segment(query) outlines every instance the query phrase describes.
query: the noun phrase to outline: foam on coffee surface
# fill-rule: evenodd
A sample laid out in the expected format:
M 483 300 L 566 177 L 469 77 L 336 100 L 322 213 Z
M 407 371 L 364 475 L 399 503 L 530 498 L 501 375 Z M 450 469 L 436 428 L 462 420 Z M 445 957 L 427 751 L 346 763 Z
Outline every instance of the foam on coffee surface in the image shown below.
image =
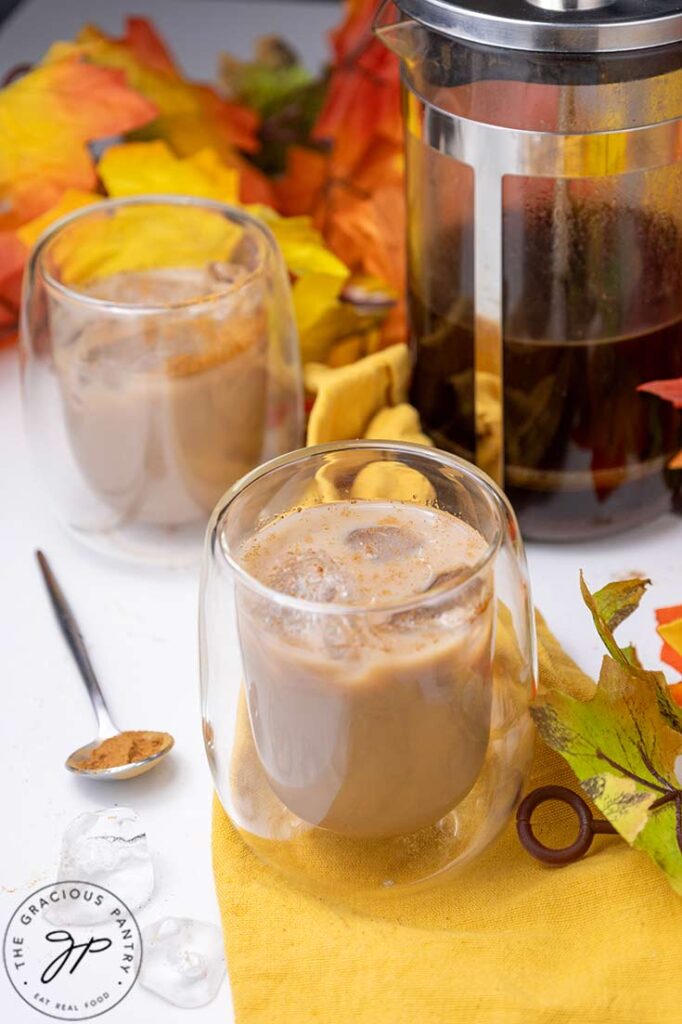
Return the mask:
M 492 616 L 492 585 L 487 568 L 468 580 L 466 571 L 483 560 L 488 543 L 473 527 L 443 511 L 400 502 L 340 501 L 296 510 L 269 523 L 245 544 L 237 558 L 251 575 L 282 596 L 271 600 L 238 586 L 237 610 L 250 718 L 256 748 L 270 785 L 285 805 L 304 820 L 344 834 L 367 837 L 406 834 L 440 819 L 469 792 L 483 763 L 490 729 Z M 290 597 L 316 603 L 316 610 L 291 606 Z

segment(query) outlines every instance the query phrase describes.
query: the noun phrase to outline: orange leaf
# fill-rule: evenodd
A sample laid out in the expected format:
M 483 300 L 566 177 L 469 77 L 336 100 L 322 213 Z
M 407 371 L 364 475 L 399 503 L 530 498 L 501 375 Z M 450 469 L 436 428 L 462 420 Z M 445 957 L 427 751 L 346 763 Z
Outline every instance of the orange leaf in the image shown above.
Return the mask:
M 179 155 L 186 156 L 208 147 L 213 148 L 222 159 L 235 148 L 251 152 L 258 148 L 256 133 L 260 120 L 252 110 L 222 98 L 211 86 L 192 82 L 184 78 L 165 45 L 149 22 L 139 19 L 128 19 L 125 34 L 119 39 L 109 36 L 96 26 L 88 25 L 77 36 L 77 48 L 97 64 L 122 69 L 130 85 L 153 102 L 158 109 L 159 116 L 144 135 L 150 138 L 165 138 Z
M 349 189 L 339 186 L 329 198 L 323 230 L 324 237 L 332 249 L 352 271 L 383 279 L 400 292 L 404 287 L 404 235 L 405 231 L 403 190 L 400 185 L 379 189 L 366 197 L 359 196 Z
M 13 233 L 8 231 L 4 232 L 0 231 L 0 346 L 12 343 L 16 338 L 15 332 L 18 314 L 22 276 L 27 252 L 26 248 Z
M 320 199 L 327 175 L 328 165 L 327 155 L 315 150 L 299 146 L 293 146 L 288 150 L 285 174 L 274 185 L 278 211 L 284 214 L 294 216 L 311 213 Z
M 132 86 L 155 103 L 159 112 L 157 119 L 137 135 L 143 139 L 165 139 L 178 156 L 190 156 L 204 149 L 212 149 L 225 165 L 239 172 L 241 202 L 274 204 L 273 186 L 266 177 L 243 158 L 240 151 L 253 152 L 258 148 L 257 132 L 260 121 L 256 113 L 242 105 L 225 99 L 212 87 L 185 79 L 165 44 L 149 21 L 141 18 L 131 18 L 127 21 L 125 34 L 119 39 L 109 36 L 96 26 L 86 26 L 78 35 L 76 48 L 97 63 L 122 69 Z
M 94 66 L 73 55 L 65 59 L 41 65 L 0 92 L 0 230 L 15 228 L 52 206 L 68 187 L 90 189 L 97 183 L 93 161 L 87 147 L 88 142 L 131 130 L 144 124 L 154 117 L 156 110 L 153 104 L 126 86 L 123 77 L 119 72 Z
M 43 231 L 56 219 L 78 208 L 91 204 L 101 198 L 95 194 L 68 189 L 54 206 L 19 228 L 17 232 L 0 232 L 0 345 L 6 344 L 15 340 L 15 330 L 19 312 L 21 285 L 24 267 L 29 250 Z
M 256 203 L 275 207 L 275 197 L 273 184 L 267 177 L 244 158 L 238 155 L 223 158 L 226 165 L 238 170 L 240 186 L 239 193 L 240 201 L 247 204 L 252 204 Z
M 369 147 L 361 164 L 357 167 L 352 179 L 353 186 L 357 189 L 370 192 L 390 186 L 397 186 L 402 190 L 404 181 L 404 154 L 402 142 L 398 144 L 393 141 L 378 138 L 373 145 Z
M 326 99 L 313 133 L 316 139 L 334 139 L 332 159 L 334 177 L 344 178 L 353 175 L 370 147 L 374 146 L 380 137 L 400 145 L 402 141 L 402 126 L 398 60 L 372 33 L 372 24 L 377 7 L 376 0 L 355 0 L 349 5 L 347 18 L 332 35 L 335 58 Z
M 381 330 L 379 347 L 383 348 L 397 343 L 406 342 L 406 308 L 404 295 L 402 293 L 396 305 L 390 312 L 383 324 Z
M 682 603 L 681 605 L 665 607 L 657 609 L 655 611 L 656 620 L 658 625 L 664 625 L 676 621 L 682 617 Z
M 682 658 L 669 644 L 664 642 L 661 649 L 660 657 L 663 662 L 677 671 L 682 672 Z
M 331 37 L 334 53 L 326 99 L 313 132 L 313 138 L 330 144 L 329 155 L 318 160 L 314 168 L 310 155 L 304 159 L 293 150 L 284 180 L 277 185 L 277 197 L 285 211 L 314 210 L 314 220 L 331 249 L 357 274 L 380 278 L 401 293 L 405 286 L 405 218 L 403 137 L 398 60 L 372 33 L 372 23 L 377 7 L 377 0 L 352 0 L 346 6 L 347 16 Z M 383 324 L 379 345 L 405 340 L 405 306 L 401 302 Z
M 29 249 L 33 246 L 43 232 L 59 218 L 77 210 L 91 205 L 105 198 L 97 193 L 80 191 L 75 189 L 68 189 L 56 204 L 39 216 L 21 227 L 16 233 L 19 240 Z
M 157 33 L 153 25 L 147 19 L 139 17 L 128 17 L 126 24 L 126 33 L 124 37 L 131 50 L 140 62 L 160 72 L 175 73 L 176 69 L 172 55 L 162 39 Z
M 671 684 L 668 688 L 668 692 L 672 699 L 678 706 L 682 707 L 682 681 L 678 682 L 679 683 Z
M 13 232 L 0 232 L 0 297 L 0 308 L 7 304 L 2 302 L 6 295 L 7 282 L 16 277 L 17 273 L 21 275 L 27 250 Z
M 655 612 L 656 619 L 659 627 L 668 625 L 682 619 L 682 605 L 677 605 L 656 609 Z M 678 671 L 682 672 L 682 654 L 678 653 L 671 645 L 664 640 L 662 647 L 660 656 L 662 661 Z
M 678 655 L 682 658 L 682 616 L 679 618 L 669 623 L 657 626 L 659 635 L 668 646 Z

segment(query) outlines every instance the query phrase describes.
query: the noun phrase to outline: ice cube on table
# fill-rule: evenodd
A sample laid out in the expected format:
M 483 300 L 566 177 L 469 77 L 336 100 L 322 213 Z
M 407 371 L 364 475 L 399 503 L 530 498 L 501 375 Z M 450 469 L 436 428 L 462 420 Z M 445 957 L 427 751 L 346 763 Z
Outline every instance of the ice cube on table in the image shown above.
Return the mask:
M 154 922 L 143 929 L 143 956 L 139 980 L 143 986 L 174 1005 L 186 1008 L 193 1008 L 205 1005 L 215 998 L 225 973 L 225 963 L 221 931 L 216 925 L 187 918 L 167 917 Z
M 150 900 L 154 886 L 154 870 L 146 835 L 137 815 L 131 808 L 115 807 L 107 809 L 83 813 L 73 820 L 64 833 L 56 881 L 69 881 L 90 882 L 108 889 L 132 911 L 138 910 Z M 45 914 L 52 923 L 72 924 L 90 924 L 102 920 L 102 911 L 92 902 L 80 901 L 76 904 L 56 905 Z M 74 913 L 83 919 L 72 920 Z M 68 921 L 63 918 L 64 913 L 70 916 Z
M 377 526 L 363 527 L 352 530 L 346 538 L 346 544 L 353 551 L 361 553 L 371 559 L 379 561 L 387 561 L 415 554 L 420 550 L 421 545 L 419 537 L 411 530 L 402 526 L 387 526 Z
M 291 554 L 269 574 L 265 581 L 268 586 L 283 594 L 305 600 L 324 603 L 345 601 L 349 595 L 349 582 L 342 569 L 332 557 L 324 552 L 306 551 L 299 554 Z

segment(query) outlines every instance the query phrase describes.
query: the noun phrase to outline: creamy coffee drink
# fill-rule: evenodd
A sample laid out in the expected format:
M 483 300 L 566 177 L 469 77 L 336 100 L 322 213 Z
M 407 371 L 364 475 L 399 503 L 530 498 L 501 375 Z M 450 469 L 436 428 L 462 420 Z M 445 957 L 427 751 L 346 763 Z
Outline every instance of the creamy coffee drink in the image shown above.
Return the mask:
M 382 837 L 408 834 L 441 819 L 468 794 L 482 769 L 490 734 L 492 683 L 491 657 L 494 605 L 490 569 L 484 568 L 472 575 L 470 570 L 484 559 L 488 544 L 474 528 L 445 512 L 408 503 L 340 500 L 332 503 L 300 508 L 265 525 L 243 545 L 236 558 L 249 574 L 282 597 L 270 599 L 241 582 L 237 585 L 237 613 L 249 717 L 257 752 L 271 788 L 288 809 L 305 821 L 351 837 Z
M 268 332 L 260 281 L 247 281 L 247 272 L 237 265 L 213 264 L 205 268 L 164 269 L 115 274 L 81 290 L 102 301 L 128 304 L 128 313 L 107 313 L 106 307 L 56 308 L 52 324 L 55 365 L 59 379 L 68 438 L 80 473 L 93 493 L 122 519 L 143 524 L 181 526 L 204 518 L 228 486 L 268 455 L 265 449 L 266 405 L 274 387 L 267 366 Z M 160 311 L 137 315 L 134 306 L 157 305 Z

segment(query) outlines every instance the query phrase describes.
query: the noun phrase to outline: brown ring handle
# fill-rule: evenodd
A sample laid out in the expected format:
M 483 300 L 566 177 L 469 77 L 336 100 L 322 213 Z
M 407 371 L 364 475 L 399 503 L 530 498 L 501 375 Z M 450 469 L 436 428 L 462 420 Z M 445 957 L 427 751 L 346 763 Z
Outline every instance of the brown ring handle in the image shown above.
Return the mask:
M 518 808 L 516 819 L 517 832 L 521 843 L 530 855 L 542 863 L 555 867 L 566 866 L 582 858 L 590 850 L 595 834 L 615 834 L 617 830 L 607 821 L 593 818 L 590 808 L 580 795 L 565 787 L 552 785 L 537 788 L 527 795 Z M 538 840 L 533 831 L 531 818 L 534 812 L 542 803 L 556 801 L 567 804 L 575 813 L 579 823 L 579 830 L 575 841 L 568 846 L 558 849 L 545 846 Z

